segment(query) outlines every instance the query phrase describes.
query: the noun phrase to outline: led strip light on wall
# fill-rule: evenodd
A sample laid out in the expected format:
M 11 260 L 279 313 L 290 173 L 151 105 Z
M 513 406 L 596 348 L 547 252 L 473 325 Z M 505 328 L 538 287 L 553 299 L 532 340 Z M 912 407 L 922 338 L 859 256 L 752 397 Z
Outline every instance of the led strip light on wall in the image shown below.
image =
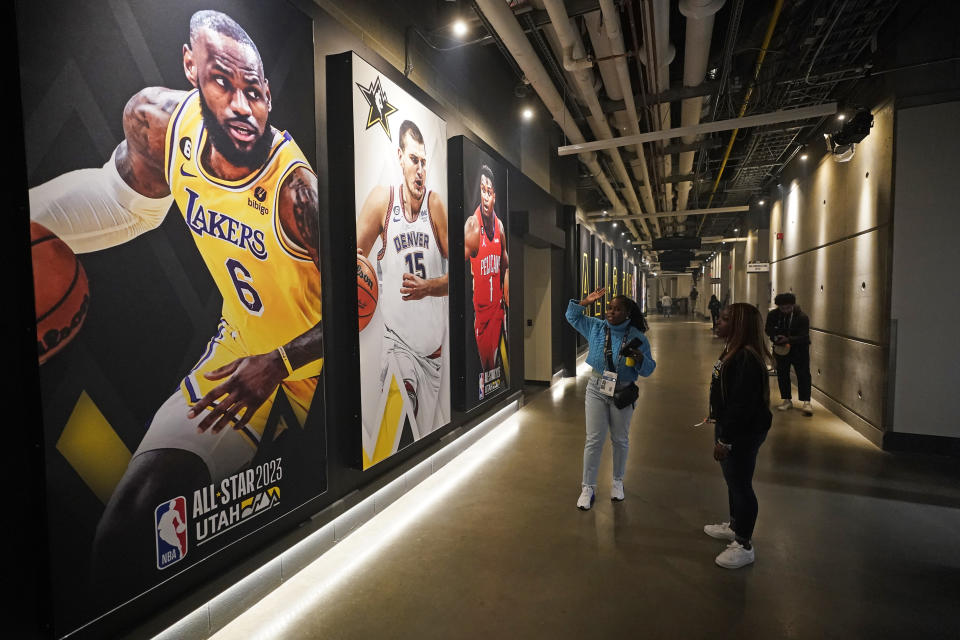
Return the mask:
M 332 589 L 359 570 L 415 521 L 468 478 L 478 467 L 512 440 L 519 432 L 519 420 L 513 415 L 519 410 L 519 401 L 515 400 L 442 449 L 409 470 L 274 559 L 230 587 L 155 637 L 164 640 L 180 638 L 208 620 L 212 638 L 281 638 L 304 612 L 317 605 Z M 223 625 L 214 622 L 215 610 L 248 598 L 248 592 L 258 589 L 269 573 L 279 573 L 285 556 L 291 557 L 317 546 L 317 540 L 330 536 L 332 531 L 339 540 L 303 569 L 284 581 L 243 614 L 243 620 L 235 619 Z M 403 485 L 411 477 L 425 476 L 424 480 L 404 492 Z M 451 447 L 457 447 L 459 441 L 464 447 L 461 452 L 443 463 Z M 354 523 L 368 513 L 373 515 L 359 526 Z M 345 529 L 349 532 L 341 538 L 335 533 Z M 374 513 L 382 504 L 389 504 L 381 511 Z

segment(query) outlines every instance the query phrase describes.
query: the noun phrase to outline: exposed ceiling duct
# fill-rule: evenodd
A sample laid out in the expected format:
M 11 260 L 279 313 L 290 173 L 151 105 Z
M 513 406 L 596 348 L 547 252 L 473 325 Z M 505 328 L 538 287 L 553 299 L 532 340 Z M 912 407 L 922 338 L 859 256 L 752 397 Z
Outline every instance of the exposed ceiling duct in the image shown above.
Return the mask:
M 565 105 L 548 74 L 509 7 L 503 0 L 476 0 L 476 4 L 502 41 L 553 118 L 561 128 L 568 139 L 583 143 L 585 139 Z M 624 210 L 623 204 L 615 190 L 604 174 L 595 153 L 579 154 L 580 160 L 586 165 L 590 173 L 615 210 Z
M 594 84 L 595 79 L 591 70 L 576 64 L 573 69 L 567 69 L 572 74 L 580 95 L 586 103 L 592 117 L 588 122 L 597 140 L 612 140 L 613 135 L 599 101 Z M 562 0 L 544 0 L 544 4 L 563 50 L 565 60 L 570 52 L 574 60 L 582 60 L 586 58 L 583 42 L 578 31 L 574 29 Z M 631 213 L 636 215 L 642 212 L 634 187 L 619 150 L 613 149 L 609 153 L 617 179 L 623 184 L 623 194 Z M 631 221 L 626 224 L 634 236 L 642 237 Z M 644 220 L 639 222 L 645 237 L 651 235 Z
M 679 9 L 686 18 L 686 29 L 683 82 L 684 87 L 696 87 L 705 80 L 708 65 L 715 13 L 725 5 L 725 0 L 680 0 Z M 703 108 L 703 98 L 687 98 L 682 103 L 681 127 L 699 125 Z M 686 210 L 691 186 L 690 182 L 677 183 L 677 212 Z M 680 153 L 678 171 L 679 175 L 690 175 L 693 169 L 694 151 Z M 683 136 L 682 140 L 686 145 L 696 141 L 696 136 Z M 687 216 L 680 216 L 679 221 L 684 221 Z

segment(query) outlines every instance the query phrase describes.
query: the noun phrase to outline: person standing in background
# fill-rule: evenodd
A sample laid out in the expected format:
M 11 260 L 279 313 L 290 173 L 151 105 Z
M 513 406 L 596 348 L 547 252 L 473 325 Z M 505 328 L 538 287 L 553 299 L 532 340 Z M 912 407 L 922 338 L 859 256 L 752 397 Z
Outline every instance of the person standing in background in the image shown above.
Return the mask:
M 661 303 L 663 311 L 663 315 L 666 317 L 670 317 L 672 314 L 672 306 L 673 302 L 669 294 L 665 293 L 661 299 Z
M 715 295 L 711 295 L 710 301 L 708 303 L 708 308 L 710 312 L 712 321 L 712 331 L 716 332 L 719 315 L 720 314 L 721 304 L 719 300 Z
M 774 301 L 777 306 L 768 313 L 766 321 L 765 332 L 772 339 L 779 387 L 782 403 L 776 407 L 781 411 L 792 409 L 790 369 L 791 364 L 796 372 L 799 398 L 801 404 L 801 410 L 805 416 L 812 416 L 811 392 L 809 319 L 796 304 L 796 299 L 794 293 L 781 293 L 776 296 Z
M 689 308 L 689 313 L 695 313 L 695 307 L 699 296 L 700 295 L 694 284 L 691 289 L 689 296 L 690 305 Z

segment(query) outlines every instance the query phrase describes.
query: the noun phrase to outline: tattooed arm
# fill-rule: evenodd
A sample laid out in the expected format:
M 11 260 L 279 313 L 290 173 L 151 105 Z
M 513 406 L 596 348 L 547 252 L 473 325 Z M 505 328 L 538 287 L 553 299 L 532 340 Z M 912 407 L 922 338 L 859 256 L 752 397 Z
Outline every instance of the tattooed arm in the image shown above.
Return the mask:
M 128 101 L 123 114 L 124 139 L 102 167 L 71 171 L 30 189 L 30 214 L 32 219 L 54 232 L 77 253 L 101 250 L 126 242 L 158 226 L 164 219 L 172 200 L 164 171 L 165 138 L 171 115 L 186 93 L 158 87 L 142 89 Z
M 241 358 L 206 374 L 207 379 L 224 381 L 204 396 L 187 414 L 192 419 L 208 407 L 214 407 L 198 426 L 202 432 L 210 428 L 216 433 L 223 429 L 236 417 L 235 429 L 242 427 L 259 407 L 273 394 L 279 385 L 289 374 L 280 349 Z M 316 176 L 308 169 L 301 167 L 294 170 L 286 179 L 281 187 L 277 208 L 282 232 L 294 247 L 310 257 L 319 273 L 320 267 L 319 244 L 319 209 Z M 323 339 L 322 322 L 313 327 L 281 347 L 294 371 L 323 357 Z M 313 304 L 320 305 L 322 301 L 316 300 Z

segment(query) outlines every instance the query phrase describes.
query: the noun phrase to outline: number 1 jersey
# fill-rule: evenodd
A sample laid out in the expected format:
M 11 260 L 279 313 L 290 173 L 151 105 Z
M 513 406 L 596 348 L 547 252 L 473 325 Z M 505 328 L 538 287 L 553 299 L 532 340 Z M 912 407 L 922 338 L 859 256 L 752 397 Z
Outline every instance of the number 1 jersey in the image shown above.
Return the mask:
M 168 184 L 196 244 L 223 298 L 222 317 L 238 334 L 237 338 L 251 355 L 269 352 L 307 331 L 321 321 L 321 277 L 310 256 L 291 242 L 281 227 L 277 210 L 281 184 L 298 166 L 312 172 L 303 154 L 288 133 L 266 133 L 274 136 L 272 147 L 264 165 L 240 180 L 228 181 L 215 177 L 203 168 L 201 158 L 204 146 L 211 143 L 202 119 L 198 92 L 194 89 L 177 107 L 168 126 L 166 137 L 165 168 Z M 295 372 L 291 378 L 298 379 L 319 374 L 322 361 L 316 361 Z

